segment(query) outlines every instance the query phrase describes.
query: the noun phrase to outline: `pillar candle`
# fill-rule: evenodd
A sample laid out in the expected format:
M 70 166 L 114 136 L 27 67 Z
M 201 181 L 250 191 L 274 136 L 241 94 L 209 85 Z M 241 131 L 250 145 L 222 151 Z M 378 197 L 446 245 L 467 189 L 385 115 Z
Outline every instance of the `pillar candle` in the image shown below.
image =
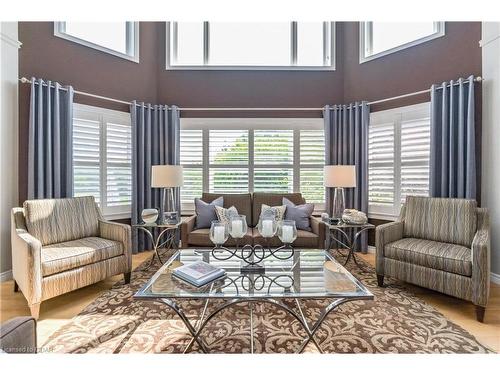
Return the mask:
M 288 225 L 282 227 L 282 241 L 285 243 L 291 243 L 293 240 L 293 227 Z
M 273 235 L 273 224 L 272 220 L 263 220 L 262 223 L 262 236 L 265 237 L 272 237 Z

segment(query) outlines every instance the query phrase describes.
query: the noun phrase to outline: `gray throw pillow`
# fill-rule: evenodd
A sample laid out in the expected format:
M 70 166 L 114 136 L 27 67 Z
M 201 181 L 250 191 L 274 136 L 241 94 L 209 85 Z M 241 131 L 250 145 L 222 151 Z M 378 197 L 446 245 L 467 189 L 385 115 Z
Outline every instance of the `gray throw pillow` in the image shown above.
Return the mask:
M 218 219 L 217 216 L 215 207 L 218 206 L 223 207 L 223 196 L 217 198 L 210 203 L 205 202 L 199 198 L 195 198 L 195 202 L 196 222 L 195 229 L 210 228 L 211 222 Z
M 297 229 L 312 231 L 309 218 L 313 212 L 314 208 L 314 204 L 310 203 L 306 203 L 301 205 L 296 205 L 291 201 L 283 196 L 282 204 L 286 206 L 286 208 L 284 220 L 294 220 L 296 224 Z

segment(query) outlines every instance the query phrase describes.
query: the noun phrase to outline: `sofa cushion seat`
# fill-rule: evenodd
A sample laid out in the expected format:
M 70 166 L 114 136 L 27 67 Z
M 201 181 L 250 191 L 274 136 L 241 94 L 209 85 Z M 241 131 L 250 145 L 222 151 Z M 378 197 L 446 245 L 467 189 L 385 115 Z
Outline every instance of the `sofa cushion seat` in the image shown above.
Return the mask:
M 384 249 L 384 253 L 385 257 L 403 262 L 461 275 L 468 276 L 472 276 L 472 252 L 469 248 L 459 245 L 415 238 L 403 238 L 403 239 L 387 244 Z
M 297 230 L 297 239 L 292 243 L 293 247 L 298 248 L 319 248 L 318 240 L 319 242 L 319 236 L 312 232 L 307 231 L 303 230 Z M 254 244 L 266 245 L 266 242 L 260 234 L 257 228 L 253 228 Z M 278 237 L 279 236 L 275 236 L 268 240 L 269 246 L 274 247 L 282 246 L 283 244 Z
M 118 256 L 123 254 L 122 243 L 98 237 L 87 237 L 81 239 L 54 244 L 42 247 L 41 253 L 42 271 L 43 276 L 47 276 L 66 271 L 83 266 L 95 263 Z
M 195 246 L 208 247 L 213 247 L 214 245 L 210 239 L 209 234 L 210 229 L 206 228 L 196 229 L 189 233 L 188 237 L 188 241 L 189 245 Z M 240 245 L 249 244 L 253 244 L 252 233 L 252 228 L 248 228 L 247 232 L 243 239 L 241 239 L 239 243 Z M 223 246 L 235 246 L 235 241 L 233 238 L 229 237 L 228 241 Z

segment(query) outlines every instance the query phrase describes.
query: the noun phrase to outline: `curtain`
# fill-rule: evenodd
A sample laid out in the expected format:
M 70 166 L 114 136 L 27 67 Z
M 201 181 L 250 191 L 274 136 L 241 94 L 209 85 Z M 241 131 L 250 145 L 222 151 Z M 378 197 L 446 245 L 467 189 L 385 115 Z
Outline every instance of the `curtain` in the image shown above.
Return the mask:
M 175 165 L 180 163 L 180 133 L 179 110 L 174 106 L 144 104 L 135 101 L 131 103 L 132 135 L 132 224 L 136 224 L 142 221 L 141 213 L 144 208 L 157 208 L 163 218 L 163 189 L 151 189 L 151 165 Z M 134 235 L 133 252 L 136 253 L 148 249 L 152 249 L 152 245 L 144 233 L 139 231 Z M 174 198 L 177 210 L 180 215 L 180 199 L 179 188 L 174 189 Z
M 431 90 L 431 140 L 430 163 L 430 195 L 434 197 L 465 198 L 476 199 L 476 180 L 474 94 L 474 77 L 470 76 L 467 80 L 461 78 L 457 81 L 444 82 L 440 85 L 432 85 Z
M 370 113 L 369 105 L 365 102 L 343 105 L 325 106 L 323 111 L 325 135 L 325 165 L 356 165 L 356 188 L 351 188 L 345 189 L 346 208 L 353 208 L 368 213 L 368 132 Z M 326 197 L 326 211 L 332 213 L 332 205 L 333 189 L 327 188 Z M 367 251 L 367 237 L 365 232 L 360 238 L 360 242 L 358 248 L 365 252 Z
M 28 199 L 55 198 L 73 197 L 73 155 L 72 144 L 73 100 L 74 92 L 71 86 L 62 87 L 58 82 L 45 81 L 32 77 L 31 82 L 28 148 Z

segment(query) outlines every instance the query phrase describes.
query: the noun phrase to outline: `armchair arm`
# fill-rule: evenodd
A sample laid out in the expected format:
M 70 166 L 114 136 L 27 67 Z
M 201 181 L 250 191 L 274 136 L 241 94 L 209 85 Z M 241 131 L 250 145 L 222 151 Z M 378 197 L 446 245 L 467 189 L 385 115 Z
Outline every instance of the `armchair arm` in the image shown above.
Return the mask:
M 188 246 L 188 237 L 189 233 L 193 231 L 195 226 L 196 220 L 196 215 L 194 215 L 182 220 L 181 227 L 181 248 L 187 248 Z
M 109 221 L 99 219 L 99 229 L 100 237 L 122 243 L 124 247 L 124 254 L 127 260 L 128 271 L 132 271 L 132 244 L 131 229 L 130 225 Z
M 42 299 L 42 280 L 41 251 L 42 245 L 40 241 L 29 233 L 25 226 L 23 208 L 13 208 L 11 212 L 11 238 L 12 266 L 13 276 L 28 302 L 29 306 L 40 303 Z
M 17 317 L 7 321 L 0 326 L 0 349 L 8 353 L 36 353 L 37 340 L 36 335 L 36 320 L 31 317 Z
M 400 221 L 396 221 L 389 223 L 383 224 L 376 227 L 375 239 L 376 251 L 376 273 L 379 275 L 384 275 L 384 249 L 387 244 L 398 240 L 403 238 L 403 234 L 404 222 Z
M 310 218 L 310 223 L 312 231 L 314 234 L 318 235 L 318 245 L 320 249 L 324 249 L 325 247 L 326 230 L 326 226 L 324 222 L 320 218 L 312 216 Z
M 472 302 L 477 305 L 485 307 L 488 301 L 490 285 L 490 227 L 489 214 L 487 208 L 477 208 L 478 224 L 478 229 L 473 240 L 472 245 Z

